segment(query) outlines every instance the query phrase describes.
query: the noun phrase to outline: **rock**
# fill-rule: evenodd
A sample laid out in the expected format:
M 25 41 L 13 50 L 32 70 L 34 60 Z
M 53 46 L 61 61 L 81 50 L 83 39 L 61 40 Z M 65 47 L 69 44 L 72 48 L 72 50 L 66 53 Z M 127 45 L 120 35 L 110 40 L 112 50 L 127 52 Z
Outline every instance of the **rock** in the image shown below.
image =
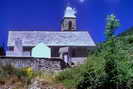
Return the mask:
M 41 89 L 39 86 L 39 81 L 37 80 L 34 81 L 33 79 L 33 82 L 28 89 Z
M 42 79 L 34 79 L 32 82 L 32 83 L 28 89 L 67 89 L 61 84 L 53 84 L 49 83 L 46 81 Z

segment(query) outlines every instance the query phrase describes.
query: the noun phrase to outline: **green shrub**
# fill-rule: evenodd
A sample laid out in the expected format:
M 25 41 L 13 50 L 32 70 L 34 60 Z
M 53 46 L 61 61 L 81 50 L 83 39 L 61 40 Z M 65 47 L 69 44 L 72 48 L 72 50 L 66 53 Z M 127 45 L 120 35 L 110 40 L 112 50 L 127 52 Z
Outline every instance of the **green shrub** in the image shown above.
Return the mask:
M 76 83 L 75 85 L 76 81 L 72 79 L 75 79 L 79 77 L 80 75 L 80 71 L 83 71 L 81 69 L 77 68 L 73 68 L 71 69 L 66 69 L 62 72 L 59 73 L 56 77 L 56 81 L 63 82 L 64 84 L 67 88 L 71 88 L 76 85 Z
M 5 65 L 7 66 L 1 66 L 0 69 L 0 80 L 5 80 L 12 77 L 13 76 L 15 76 L 25 84 L 27 85 L 30 84 L 32 77 L 33 79 L 36 75 L 36 72 L 35 74 L 33 70 L 31 69 L 33 68 L 28 67 L 19 69 L 18 68 L 14 68 L 14 67 L 10 65 Z
M 17 69 L 14 69 L 11 65 L 8 65 L 4 66 L 0 66 L 0 77 L 2 78 L 3 77 L 7 77 L 11 75 L 15 74 L 16 70 Z
M 131 35 L 123 35 L 125 36 L 114 37 L 107 41 L 101 44 L 100 44 L 99 48 L 94 51 L 89 55 L 87 60 L 85 64 L 84 64 L 79 67 L 65 70 L 65 71 L 60 73 L 57 77 L 57 80 L 64 83 L 67 87 L 79 89 L 133 89 L 133 49 L 133 36 Z

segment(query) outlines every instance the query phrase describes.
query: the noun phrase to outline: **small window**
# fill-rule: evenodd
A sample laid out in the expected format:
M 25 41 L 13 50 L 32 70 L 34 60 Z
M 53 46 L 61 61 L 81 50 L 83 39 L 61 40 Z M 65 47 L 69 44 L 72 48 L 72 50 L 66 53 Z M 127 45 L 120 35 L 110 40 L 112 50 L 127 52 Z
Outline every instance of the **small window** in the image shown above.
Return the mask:
M 32 47 L 23 47 L 23 51 L 26 52 L 27 51 L 31 51 L 32 49 Z
M 14 47 L 9 47 L 9 50 L 12 51 L 14 50 Z

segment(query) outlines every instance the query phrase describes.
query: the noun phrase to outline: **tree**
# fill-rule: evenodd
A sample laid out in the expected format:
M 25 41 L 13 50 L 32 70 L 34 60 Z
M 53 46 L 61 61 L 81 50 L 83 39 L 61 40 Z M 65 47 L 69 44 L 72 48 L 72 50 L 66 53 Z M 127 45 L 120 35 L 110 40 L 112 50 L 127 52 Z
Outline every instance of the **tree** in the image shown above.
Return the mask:
M 0 56 L 5 56 L 4 44 L 2 47 L 0 44 Z
M 110 14 L 112 15 L 108 15 L 106 19 L 106 24 L 105 31 L 105 35 L 107 39 L 107 40 L 113 37 L 116 27 L 117 29 L 120 25 L 120 22 L 119 21 L 114 14 Z
M 116 82 L 118 74 L 118 67 L 117 69 L 118 65 L 118 60 L 117 60 L 119 57 L 117 54 L 118 49 L 117 48 L 115 42 L 116 41 L 114 37 L 115 37 L 114 33 L 117 28 L 119 27 L 120 23 L 118 19 L 116 19 L 116 15 L 115 17 L 112 13 L 111 15 L 108 15 L 106 19 L 107 21 L 105 29 L 105 35 L 107 40 L 105 49 L 107 52 L 105 56 L 104 55 L 105 63 L 105 71 L 107 75 L 107 79 L 106 84 L 108 89 L 116 88 L 118 85 Z

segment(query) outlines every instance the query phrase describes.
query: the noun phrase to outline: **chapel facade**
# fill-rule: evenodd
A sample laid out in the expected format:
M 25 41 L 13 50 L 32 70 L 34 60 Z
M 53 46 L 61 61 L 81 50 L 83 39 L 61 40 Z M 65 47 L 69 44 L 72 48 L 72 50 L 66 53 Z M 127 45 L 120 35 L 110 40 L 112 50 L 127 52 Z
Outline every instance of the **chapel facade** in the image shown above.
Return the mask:
M 64 16 L 61 23 L 61 31 L 19 31 L 19 28 L 18 31 L 9 31 L 8 36 L 8 43 L 7 45 L 9 49 L 6 53 L 6 56 L 29 57 L 34 57 L 32 54 L 32 49 L 36 47 L 36 46 L 39 47 L 38 44 L 42 43 L 41 44 L 42 47 L 45 48 L 45 47 L 42 46 L 43 44 L 49 48 L 50 48 L 50 57 L 59 57 L 63 59 L 64 55 L 63 57 L 64 54 L 70 55 L 68 56 L 72 58 L 71 59 L 75 61 L 84 59 L 88 56 L 88 52 L 96 46 L 96 45 L 90 34 L 86 31 L 78 31 L 77 28 L 77 22 L 76 20 L 77 18 L 75 14 L 76 14 L 76 10 L 69 6 L 67 6 L 65 12 Z M 41 49 L 39 50 L 35 50 L 41 52 L 43 56 L 43 52 L 45 55 L 47 51 L 45 51 L 45 49 Z M 40 56 L 35 56 L 38 57 Z M 41 57 L 43 57 L 42 55 Z

